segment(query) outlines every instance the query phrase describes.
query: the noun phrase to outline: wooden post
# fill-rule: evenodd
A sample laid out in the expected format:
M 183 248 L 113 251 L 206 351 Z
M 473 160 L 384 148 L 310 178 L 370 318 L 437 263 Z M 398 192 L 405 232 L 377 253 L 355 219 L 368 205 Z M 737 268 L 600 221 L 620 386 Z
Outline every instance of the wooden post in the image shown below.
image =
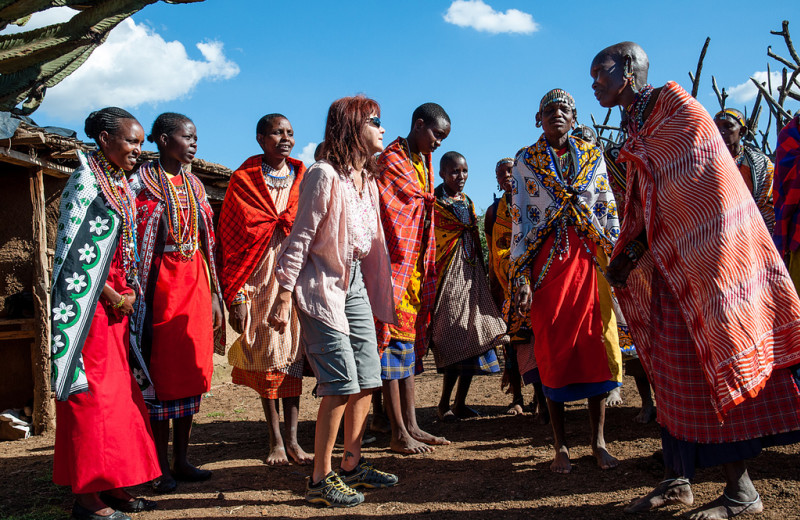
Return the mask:
M 43 170 L 38 168 L 30 170 L 30 186 L 33 211 L 33 234 L 32 238 L 34 263 L 33 290 L 35 330 L 35 338 L 31 351 L 32 367 L 34 387 L 33 419 L 34 433 L 38 435 L 53 428 L 55 415 L 50 382 L 50 274 L 47 252 L 46 210 L 44 193 Z

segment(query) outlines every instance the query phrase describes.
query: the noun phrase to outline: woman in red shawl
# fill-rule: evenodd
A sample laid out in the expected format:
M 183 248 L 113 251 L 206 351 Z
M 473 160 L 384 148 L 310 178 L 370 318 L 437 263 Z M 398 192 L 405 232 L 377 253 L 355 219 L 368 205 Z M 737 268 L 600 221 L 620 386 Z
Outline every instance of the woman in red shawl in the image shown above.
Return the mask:
M 268 114 L 260 119 L 256 127 L 256 139 L 264 153 L 249 158 L 232 176 L 223 205 L 219 224 L 222 255 L 222 282 L 226 302 L 230 311 L 230 325 L 240 336 L 231 347 L 228 358 L 233 367 L 232 382 L 250 387 L 259 394 L 269 428 L 270 446 L 266 461 L 267 465 L 285 465 L 289 463 L 287 455 L 300 465 L 309 464 L 313 458 L 300 447 L 296 438 L 304 361 L 299 346 L 300 335 L 297 317 L 293 311 L 290 325 L 283 334 L 277 332 L 267 324 L 267 313 L 274 301 L 279 288 L 273 275 L 278 251 L 289 233 L 297 212 L 298 189 L 305 170 L 303 162 L 289 157 L 294 145 L 293 129 L 287 118 L 280 114 Z M 284 444 L 280 429 L 279 400 L 282 398 L 288 439 Z
M 162 494 L 176 489 L 176 479 L 190 482 L 210 479 L 211 471 L 196 468 L 187 461 L 187 453 L 193 417 L 198 412 L 202 394 L 209 390 L 213 368 L 214 331 L 223 324 L 214 256 L 213 211 L 208 203 L 203 183 L 189 171 L 197 146 L 196 127 L 190 119 L 180 114 L 164 113 L 157 118 L 148 139 L 159 147 L 159 160 L 143 164 L 131 180 L 131 188 L 136 193 L 137 219 L 140 255 L 140 270 L 143 296 L 137 303 L 135 329 L 141 340 L 144 361 L 153 384 L 144 390 L 163 476 L 153 482 L 154 490 Z M 173 420 L 173 468 L 168 464 L 169 419 Z

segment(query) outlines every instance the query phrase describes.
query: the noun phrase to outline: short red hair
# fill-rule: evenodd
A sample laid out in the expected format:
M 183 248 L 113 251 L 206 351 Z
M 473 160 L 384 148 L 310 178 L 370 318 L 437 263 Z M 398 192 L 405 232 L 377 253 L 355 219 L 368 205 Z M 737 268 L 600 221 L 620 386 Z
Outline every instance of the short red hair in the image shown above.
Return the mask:
M 376 172 L 375 159 L 365 143 L 364 132 L 369 118 L 374 114 L 380 116 L 380 108 L 377 102 L 363 95 L 359 95 L 351 97 L 343 97 L 333 102 L 329 108 L 321 154 L 322 158 L 331 164 L 341 173 L 345 173 L 348 167 L 356 163 L 364 162 L 366 170 L 372 174 Z

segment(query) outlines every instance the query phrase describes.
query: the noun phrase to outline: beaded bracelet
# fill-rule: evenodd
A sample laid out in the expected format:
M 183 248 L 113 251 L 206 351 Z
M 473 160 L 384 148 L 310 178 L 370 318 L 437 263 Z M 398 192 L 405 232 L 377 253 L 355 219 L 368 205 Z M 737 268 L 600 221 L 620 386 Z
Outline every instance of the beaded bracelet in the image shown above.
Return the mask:
M 246 303 L 249 301 L 245 292 L 245 291 L 240 289 L 236 294 L 232 302 L 231 301 L 231 306 L 234 306 Z
M 121 295 L 121 298 L 117 303 L 112 305 L 112 308 L 117 310 L 121 309 L 124 304 L 126 300 L 126 295 Z
M 635 263 L 645 254 L 646 250 L 646 246 L 637 240 L 633 240 L 624 247 L 624 252 L 629 259 Z

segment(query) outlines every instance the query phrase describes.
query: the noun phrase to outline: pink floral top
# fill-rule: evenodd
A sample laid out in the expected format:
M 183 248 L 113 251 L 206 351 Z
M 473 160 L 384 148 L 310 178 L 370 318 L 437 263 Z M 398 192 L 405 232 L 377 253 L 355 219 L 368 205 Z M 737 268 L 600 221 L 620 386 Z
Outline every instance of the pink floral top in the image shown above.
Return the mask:
M 354 258 L 359 260 L 364 258 L 370 251 L 372 243 L 377 231 L 377 220 L 375 216 L 376 211 L 369 196 L 363 196 L 365 189 L 359 194 L 351 177 L 355 172 L 351 170 L 350 175 L 345 178 L 345 188 L 347 204 L 347 217 L 350 234 L 350 239 Z

